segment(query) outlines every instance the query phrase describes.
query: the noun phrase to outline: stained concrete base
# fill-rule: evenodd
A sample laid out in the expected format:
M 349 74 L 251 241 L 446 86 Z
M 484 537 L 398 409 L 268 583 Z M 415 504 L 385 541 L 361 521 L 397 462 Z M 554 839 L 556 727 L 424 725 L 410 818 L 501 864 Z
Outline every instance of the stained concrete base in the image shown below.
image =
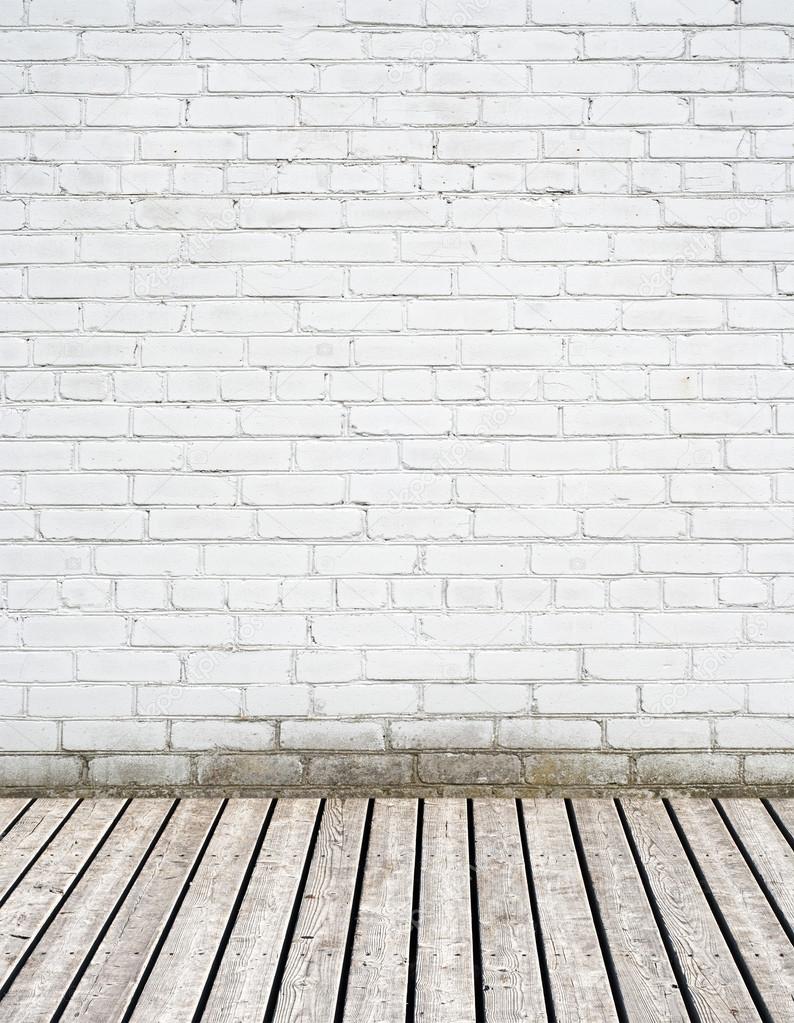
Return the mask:
M 0 754 L 0 791 L 1 795 L 90 794 L 123 792 L 132 795 L 308 795 L 333 793 L 379 795 L 493 794 L 510 795 L 577 793 L 601 794 L 619 791 L 688 791 L 712 794 L 794 794 L 794 752 L 650 752 L 634 753 L 588 752 L 494 752 L 430 751 L 397 753 L 305 752 L 246 753 L 215 751 L 193 754 Z

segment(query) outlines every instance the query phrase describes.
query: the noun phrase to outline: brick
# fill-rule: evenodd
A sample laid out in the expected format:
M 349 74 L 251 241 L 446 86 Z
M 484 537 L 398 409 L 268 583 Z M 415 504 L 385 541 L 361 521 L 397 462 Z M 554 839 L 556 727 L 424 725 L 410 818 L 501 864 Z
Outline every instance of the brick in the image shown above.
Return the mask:
M 26 792 L 38 788 L 47 791 L 57 790 L 66 791 L 78 785 L 82 774 L 82 762 L 78 757 L 59 754 L 50 756 L 41 754 L 29 755 L 8 755 L 0 756 L 0 766 L 5 786 L 9 789 L 19 788 Z
M 601 746 L 601 728 L 598 722 L 584 719 L 573 720 L 542 718 L 533 718 L 521 719 L 515 718 L 503 722 L 499 730 L 498 744 L 502 747 L 522 750 L 535 749 L 593 749 Z
M 172 747 L 176 750 L 185 750 L 212 751 L 221 749 L 254 751 L 256 752 L 274 748 L 275 734 L 273 725 L 268 722 L 262 722 L 226 720 L 180 720 L 173 723 L 171 734 Z
M 574 754 L 554 752 L 524 756 L 524 777 L 527 784 L 544 788 L 549 787 L 560 787 L 564 790 L 572 786 L 592 786 L 625 785 L 629 779 L 630 762 L 627 756 L 614 753 L 602 753 L 578 752 Z
M 190 761 L 187 757 L 168 754 L 128 755 L 118 754 L 116 755 L 91 757 L 88 763 L 88 779 L 91 784 L 101 788 L 117 786 L 122 789 L 128 790 L 132 787 L 184 786 L 190 783 L 191 777 Z
M 300 783 L 303 773 L 302 763 L 298 757 L 276 753 L 217 753 L 200 756 L 198 763 L 197 778 L 199 785 L 240 788 L 290 785 Z
M 285 721 L 281 727 L 281 749 L 332 750 L 378 750 L 384 748 L 383 726 L 374 722 L 349 722 L 341 721 Z
M 442 784 L 447 785 L 513 785 L 521 780 L 521 763 L 517 756 L 506 754 L 463 753 L 430 753 L 418 755 L 418 775 L 421 781 L 430 785 Z
M 163 1 L 11 0 L 0 17 L 7 86 L 1 101 L 4 197 L 0 202 L 0 354 L 5 370 L 0 417 L 0 547 L 3 710 L 21 730 L 18 766 L 4 761 L 11 785 L 269 792 L 302 787 L 478 786 L 759 785 L 787 779 L 792 597 L 794 204 L 785 191 L 793 149 L 790 15 L 768 1 L 491 0 L 488 4 L 412 0 L 199 0 L 182 12 Z
M 325 788 L 332 787 L 336 790 L 349 786 L 360 786 L 370 793 L 374 788 L 405 785 L 411 783 L 413 772 L 413 761 L 410 755 L 390 753 L 384 755 L 376 754 L 357 754 L 341 752 L 326 756 L 312 755 L 308 757 L 306 780 L 310 784 Z
M 488 747 L 493 744 L 493 725 L 489 722 L 434 719 L 430 721 L 414 720 L 393 721 L 390 727 L 391 745 L 397 749 L 431 749 L 462 748 L 467 750 Z
M 742 716 L 718 721 L 716 727 L 717 746 L 727 749 L 790 749 L 794 743 L 794 722 L 781 718 L 778 713 L 769 717 Z
M 164 723 L 133 720 L 117 720 L 87 721 L 67 720 L 63 726 L 63 746 L 65 750 L 104 751 L 118 750 L 128 752 L 145 751 L 163 749 L 165 745 L 166 727 Z
M 707 785 L 735 784 L 739 782 L 740 761 L 738 757 L 710 752 L 706 753 L 665 753 L 646 753 L 637 757 L 637 781 L 643 785 L 654 786 L 691 786 L 695 787 Z

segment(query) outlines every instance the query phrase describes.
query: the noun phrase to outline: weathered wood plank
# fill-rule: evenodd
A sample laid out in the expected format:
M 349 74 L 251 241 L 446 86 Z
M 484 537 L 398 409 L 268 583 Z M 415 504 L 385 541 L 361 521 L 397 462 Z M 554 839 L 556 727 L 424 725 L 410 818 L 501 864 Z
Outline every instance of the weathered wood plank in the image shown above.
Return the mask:
M 473 1023 L 475 1016 L 471 907 L 468 850 L 467 809 L 465 800 L 439 800 L 425 800 L 422 846 L 422 869 L 418 927 L 415 991 L 416 1020 L 428 1023 Z
M 789 925 L 794 929 L 794 852 L 770 814 L 759 799 L 720 799 L 720 804 L 753 862 L 755 867 Z M 784 801 L 774 801 L 773 807 L 776 811 L 785 810 Z
M 794 840 L 794 799 L 786 799 L 780 798 L 769 801 L 772 810 L 780 821 L 780 827 L 787 833 L 787 837 Z
M 205 988 L 216 953 L 257 844 L 271 800 L 235 799 L 229 801 L 177 915 L 172 924 L 130 1018 L 136 1023 L 181 1023 L 192 1018 Z
M 579 1023 L 585 1019 L 602 1023 L 617 1023 L 618 1019 L 601 950 L 590 910 L 564 802 L 560 800 L 538 799 L 522 801 L 530 856 L 552 996 L 559 1023 Z
M 262 1023 L 285 939 L 319 806 L 319 799 L 289 799 L 278 801 L 207 1003 L 203 1018 L 214 1023 Z
M 352 900 L 360 856 L 368 801 L 361 799 L 331 799 L 326 802 L 292 943 L 288 954 L 280 991 L 273 1018 L 274 1023 L 293 1023 L 301 1018 L 315 1023 L 330 1023 L 334 1019 L 349 926 Z
M 522 1021 L 543 1021 L 547 1019 L 533 920 L 515 801 L 504 799 L 475 799 L 473 805 L 476 863 L 477 895 L 486 1021 L 490 1023 L 518 1023 Z
M 15 821 L 26 809 L 33 805 L 34 801 L 30 799 L 22 798 L 18 799 L 8 798 L 0 799 L 0 842 L 4 839 L 8 830 L 12 827 Z
M 180 802 L 160 839 L 103 940 L 93 956 L 64 1013 L 63 1020 L 79 1019 L 83 1023 L 106 1023 L 124 1018 L 124 1011 L 177 900 L 202 848 L 206 837 L 222 805 L 219 800 L 194 799 Z
M 59 827 L 63 824 L 66 817 L 77 805 L 78 801 L 73 799 L 43 799 L 37 801 L 0 844 L 0 905 L 4 902 L 9 891 L 45 847 Z
M 711 801 L 704 799 L 675 799 L 671 805 L 732 937 L 764 1003 L 775 1019 L 794 1018 L 794 950 L 775 915 Z
M 375 803 L 348 980 L 347 993 L 343 1019 L 348 1023 L 404 1023 L 406 1006 L 416 832 L 417 804 L 415 800 L 381 799 Z
M 97 847 L 110 832 L 125 805 L 123 800 L 104 799 L 81 804 L 26 874 L 0 910 L 0 993 L 4 989 L 20 964 L 35 945 L 43 928 L 51 916 L 65 900 Z
M 583 799 L 574 801 L 574 814 L 602 923 L 612 957 L 623 1002 L 630 1020 L 650 1020 L 673 1023 L 689 1023 L 689 1017 L 613 801 L 605 799 Z
M 78 974 L 83 961 L 151 845 L 173 804 L 172 800 L 142 800 L 133 801 L 34 950 L 14 981 L 7 998 L 0 1002 L 0 1023 L 18 1023 L 22 1018 L 28 1023 L 48 1023 Z
M 788 798 L 778 798 L 770 800 L 770 803 L 781 819 L 786 826 L 788 830 L 794 833 L 794 799 Z
M 663 804 L 653 799 L 630 799 L 621 802 L 651 889 L 682 971 L 687 981 L 687 989 L 702 1023 L 749 1023 L 760 1020 L 757 1011 L 720 931 Z

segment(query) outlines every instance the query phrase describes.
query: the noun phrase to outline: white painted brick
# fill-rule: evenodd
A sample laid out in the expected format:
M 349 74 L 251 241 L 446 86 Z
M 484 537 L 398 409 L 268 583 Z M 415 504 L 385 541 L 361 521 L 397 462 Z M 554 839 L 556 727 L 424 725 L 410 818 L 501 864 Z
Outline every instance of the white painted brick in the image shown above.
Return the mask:
M 691 56 L 695 58 L 716 59 L 778 58 L 787 56 L 789 39 L 785 32 L 777 29 L 750 29 L 738 27 L 734 29 L 719 29 L 699 31 L 694 34 L 691 43 Z
M 266 750 L 274 747 L 274 727 L 269 722 L 257 721 L 220 720 L 216 721 L 210 720 L 180 720 L 173 723 L 171 731 L 171 741 L 174 749 L 198 750 L 232 749 L 237 750 Z
M 362 673 L 361 656 L 355 652 L 325 650 L 319 652 L 309 651 L 297 653 L 296 671 L 298 680 L 302 682 L 315 683 L 327 683 L 350 682 L 360 679 Z
M 599 613 L 589 612 L 575 613 L 566 611 L 553 614 L 541 614 L 533 617 L 530 626 L 533 639 L 540 644 L 561 644 L 566 645 L 577 644 L 600 645 L 618 642 L 631 643 L 634 639 L 634 621 L 632 615 L 620 613 Z
M 469 536 L 471 532 L 471 514 L 463 509 L 410 509 L 370 508 L 367 513 L 367 533 L 370 538 L 391 540 L 400 539 L 450 539 Z
M 463 651 L 445 650 L 397 650 L 384 651 L 366 651 L 366 677 L 373 680 L 411 680 L 434 679 L 454 680 L 467 678 L 470 674 L 469 655 Z
M 493 725 L 486 721 L 465 721 L 457 719 L 411 720 L 393 721 L 390 728 L 391 740 L 394 749 L 425 749 L 448 748 L 476 749 L 493 746 Z
M 716 606 L 714 580 L 706 578 L 684 578 L 667 579 L 663 581 L 664 603 L 666 607 L 675 608 L 706 608 Z
M 18 720 L 6 719 L 0 722 L 0 744 L 5 752 L 43 752 L 57 749 L 57 727 L 55 721 Z
M 515 718 L 503 721 L 499 729 L 498 746 L 517 749 L 586 749 L 599 748 L 601 744 L 601 727 L 597 721 L 584 719 L 572 720 L 535 717 L 523 719 Z
M 124 618 L 108 615 L 63 615 L 55 616 L 33 615 L 22 619 L 22 636 L 24 645 L 47 648 L 55 646 L 80 648 L 87 645 L 93 647 L 114 647 L 126 642 L 126 631 Z
M 597 683 L 575 684 L 555 683 L 535 686 L 534 697 L 538 712 L 542 714 L 567 714 L 571 715 L 594 714 L 630 713 L 637 711 L 637 695 L 635 687 L 623 684 L 607 685 Z
M 64 717 L 62 749 L 98 753 L 88 777 L 103 784 L 152 759 L 141 779 L 187 781 L 190 755 L 211 749 L 357 751 L 423 750 L 420 779 L 441 766 L 437 751 L 504 747 L 477 767 L 527 751 L 610 749 L 624 780 L 631 753 L 652 750 L 631 767 L 640 781 L 662 771 L 736 782 L 743 752 L 747 779 L 789 777 L 773 750 L 789 749 L 790 608 L 794 605 L 792 256 L 790 15 L 766 0 L 657 3 L 653 0 L 500 0 L 486 4 L 381 0 L 200 0 L 181 12 L 163 0 L 35 1 L 0 14 L 0 58 L 7 62 L 0 211 L 0 357 L 3 363 L 0 468 L 3 678 L 9 755 L 56 750 Z M 726 751 L 710 773 L 701 765 L 713 738 Z
M 392 600 L 395 607 L 407 609 L 419 609 L 440 608 L 442 600 L 442 581 L 435 579 L 396 579 L 391 583 Z
M 739 685 L 709 684 L 680 682 L 669 685 L 659 684 L 643 685 L 642 690 L 642 708 L 652 714 L 689 713 L 697 714 L 710 713 L 730 713 L 744 710 L 746 700 L 744 687 Z
M 125 717 L 130 714 L 133 700 L 133 687 L 120 685 L 89 685 L 78 686 L 35 685 L 30 688 L 28 707 L 29 714 L 34 717 L 62 718 Z
M 727 613 L 714 614 L 710 613 L 667 612 L 658 614 L 654 613 L 644 613 L 639 616 L 639 630 L 640 642 L 669 644 L 692 643 L 714 643 L 729 642 L 731 638 L 740 636 L 742 627 L 741 617 L 737 614 Z
M 424 708 L 427 713 L 447 714 L 452 704 L 463 714 L 487 715 L 492 714 L 512 714 L 525 712 L 528 700 L 528 687 L 514 684 L 470 684 L 455 683 L 451 684 L 433 684 L 424 686 Z
M 279 583 L 275 580 L 269 580 L 265 581 L 257 579 L 253 580 L 231 580 L 228 585 L 228 607 L 233 610 L 271 610 L 279 607 Z M 294 586 L 290 582 L 287 592 L 291 594 L 299 585 Z M 223 589 L 223 583 L 219 580 L 214 583 Z M 174 602 L 176 606 L 176 582 L 174 588 Z M 221 604 L 224 602 L 221 594 Z
M 378 545 L 373 543 L 366 546 L 323 544 L 316 547 L 314 553 L 315 570 L 321 575 L 376 575 L 409 574 L 413 571 L 417 558 L 417 550 L 415 546 L 405 545 Z
M 609 719 L 606 730 L 608 744 L 619 749 L 680 749 L 695 748 L 708 749 L 710 745 L 709 721 L 690 718 L 640 718 Z
M 24 651 L 4 651 L 0 673 L 3 682 L 21 683 L 26 682 L 40 683 L 53 682 L 69 682 L 73 676 L 72 655 L 67 652 L 46 651 L 42 652 Z
M 383 726 L 379 723 L 362 721 L 358 722 L 317 720 L 318 721 L 285 721 L 281 727 L 281 748 L 286 749 L 368 750 L 384 749 Z
M 131 644 L 137 647 L 151 647 L 212 646 L 232 641 L 233 623 L 229 615 L 173 615 L 149 615 L 134 618 L 132 622 Z
M 285 651 L 266 651 L 212 651 L 192 654 L 188 656 L 186 674 L 187 680 L 192 683 L 248 684 L 261 682 L 282 683 L 289 681 L 290 659 L 289 653 Z
M 413 640 L 415 631 L 413 617 L 402 613 L 374 612 L 366 614 L 314 615 L 312 621 L 312 635 L 315 643 L 332 647 L 369 646 L 399 646 Z
M 311 689 L 307 686 L 292 686 L 288 687 L 267 685 L 248 687 L 245 693 L 246 712 L 252 716 L 277 717 L 304 716 L 309 714 L 311 709 Z
M 790 749 L 794 743 L 794 721 L 780 717 L 778 704 L 778 714 L 767 717 L 757 717 L 744 715 L 724 720 L 718 720 L 716 726 L 716 737 L 717 745 L 722 748 L 749 749 Z
M 353 685 L 348 684 L 340 686 L 329 685 L 319 687 L 315 695 L 315 709 L 317 713 L 330 716 L 412 714 L 418 710 L 418 694 L 414 687 L 407 685 L 379 684 Z

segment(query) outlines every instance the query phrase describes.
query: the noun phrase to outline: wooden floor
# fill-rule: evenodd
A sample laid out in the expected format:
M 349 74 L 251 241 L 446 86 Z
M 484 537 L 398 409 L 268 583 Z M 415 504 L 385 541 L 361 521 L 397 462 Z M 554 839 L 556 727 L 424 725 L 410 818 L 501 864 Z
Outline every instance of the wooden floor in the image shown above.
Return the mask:
M 630 800 L 351 799 L 301 800 L 0 800 L 0 1023 L 42 1023 L 56 1020 L 251 1023 L 393 1023 L 513 1023 L 521 1020 L 569 1023 L 794 1021 L 794 800 Z

